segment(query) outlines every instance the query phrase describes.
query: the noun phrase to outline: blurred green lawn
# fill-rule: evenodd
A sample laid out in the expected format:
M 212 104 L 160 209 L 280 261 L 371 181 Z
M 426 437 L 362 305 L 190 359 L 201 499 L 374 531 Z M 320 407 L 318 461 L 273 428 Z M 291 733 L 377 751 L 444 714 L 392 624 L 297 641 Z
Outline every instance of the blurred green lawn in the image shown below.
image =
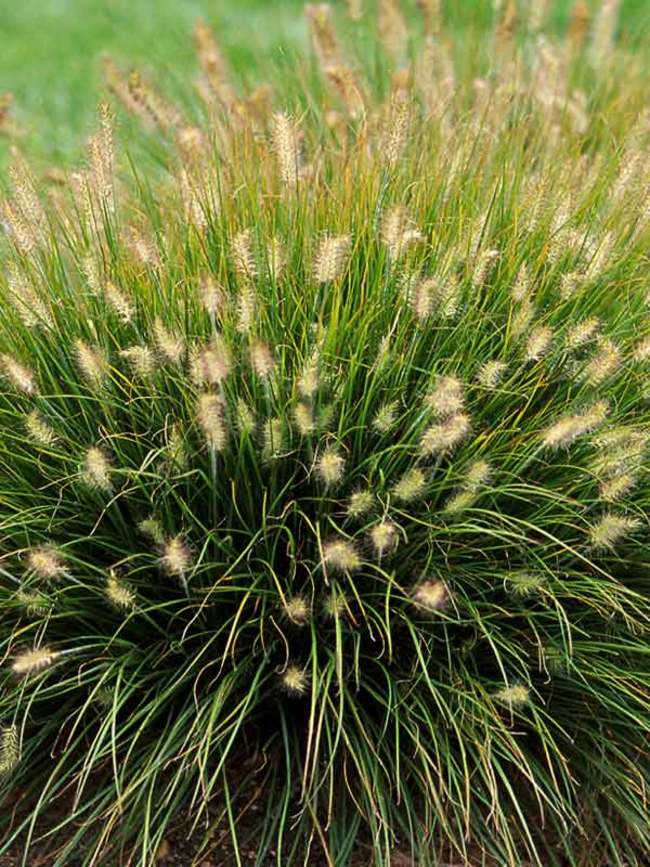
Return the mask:
M 167 70 L 170 78 L 190 81 L 196 72 L 191 35 L 192 21 L 200 15 L 216 27 L 221 42 L 238 74 L 255 80 L 258 58 L 280 61 L 283 53 L 306 41 L 301 0 L 117 0 L 0 0 L 0 92 L 11 91 L 15 96 L 15 114 L 26 135 L 27 150 L 52 162 L 72 160 L 91 124 L 100 89 L 102 52 L 108 52 L 117 60 L 142 69 Z M 445 15 L 459 28 L 468 18 L 489 21 L 491 0 L 445 0 Z M 650 23 L 650 0 L 623 0 L 623 20 L 626 38 L 635 39 Z M 554 19 L 560 27 L 574 0 L 554 0 Z M 0 164 L 5 160 L 7 144 L 0 139 Z M 403 0 L 406 10 L 414 8 L 414 0 Z M 343 0 L 332 0 L 333 5 L 343 7 Z M 366 0 L 366 8 L 371 8 L 376 0 Z

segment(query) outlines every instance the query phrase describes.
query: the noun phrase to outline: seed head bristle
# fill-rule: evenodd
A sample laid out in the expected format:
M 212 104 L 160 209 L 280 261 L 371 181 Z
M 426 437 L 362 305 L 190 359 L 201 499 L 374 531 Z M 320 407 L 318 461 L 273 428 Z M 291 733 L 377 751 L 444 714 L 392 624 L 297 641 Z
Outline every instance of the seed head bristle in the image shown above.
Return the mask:
M 362 560 L 353 543 L 345 539 L 340 538 L 331 540 L 323 546 L 323 561 L 326 567 L 335 572 L 351 572 L 356 571 L 362 567 Z
M 224 450 L 228 441 L 228 433 L 224 415 L 224 402 L 220 395 L 209 393 L 204 393 L 199 396 L 197 404 L 197 420 L 209 449 L 215 452 L 220 452 Z
M 243 398 L 239 398 L 236 405 L 235 412 L 235 417 L 237 429 L 240 434 L 250 436 L 255 431 L 256 423 L 254 412 Z
M 24 651 L 14 658 L 11 668 L 15 674 L 20 676 L 24 675 L 26 676 L 40 672 L 50 667 L 57 658 L 61 655 L 60 651 L 56 651 L 47 646 Z
M 405 207 L 401 205 L 396 205 L 386 211 L 382 219 L 381 232 L 381 239 L 386 247 L 390 261 L 396 263 L 403 257 L 414 242 L 422 240 L 423 236 L 409 217 Z
M 132 610 L 136 604 L 136 595 L 118 576 L 114 570 L 110 570 L 107 576 L 105 590 L 106 596 L 110 603 L 116 608 L 122 610 Z
M 65 572 L 65 563 L 60 551 L 51 545 L 41 545 L 30 550 L 27 556 L 27 565 L 29 570 L 39 578 L 46 580 L 53 580 L 62 576 Z
M 498 703 L 502 704 L 511 709 L 526 706 L 530 701 L 530 692 L 529 688 L 522 684 L 518 684 L 509 687 L 505 687 L 495 693 L 493 697 Z
M 0 727 L 0 777 L 10 774 L 18 765 L 20 761 L 20 740 L 17 726 L 13 725 Z
M 425 402 L 435 418 L 443 419 L 461 412 L 464 407 L 463 385 L 459 379 L 453 376 L 439 375 L 436 379 L 432 391 L 425 397 Z
M 205 275 L 201 280 L 199 284 L 199 296 L 202 307 L 208 313 L 211 318 L 215 319 L 219 317 L 224 309 L 226 304 L 226 295 L 224 290 L 214 278 L 210 275 Z
M 2 366 L 2 373 L 15 389 L 22 392 L 27 395 L 35 395 L 37 391 L 36 381 L 33 373 L 28 367 L 17 361 L 9 355 L 4 354 L 0 356 L 0 362 Z
M 602 337 L 599 341 L 598 350 L 586 365 L 583 372 L 583 378 L 588 384 L 593 386 L 601 384 L 616 373 L 620 365 L 621 359 L 621 352 L 614 342 L 608 338 Z
M 635 361 L 640 362 L 645 362 L 650 361 L 650 335 L 638 342 L 634 348 L 633 356 Z
M 498 385 L 507 369 L 507 363 L 497 360 L 492 360 L 487 362 L 481 367 L 476 375 L 477 382 L 487 389 L 494 389 Z
M 599 498 L 606 502 L 617 502 L 624 498 L 634 488 L 638 481 L 638 477 L 635 473 L 629 472 L 625 472 L 611 478 L 603 480 L 600 484 L 599 489 Z
M 427 488 L 427 481 L 425 475 L 421 469 L 417 468 L 413 468 L 406 471 L 392 489 L 393 496 L 399 502 L 408 503 L 422 498 Z
M 295 595 L 285 600 L 283 607 L 284 613 L 288 620 L 296 626 L 303 626 L 308 622 L 311 616 L 311 608 L 309 603 L 305 597 L 301 595 Z
M 150 379 L 155 373 L 157 368 L 155 355 L 151 349 L 145 345 L 135 345 L 119 351 L 119 355 L 127 361 L 133 372 L 141 379 Z
M 103 350 L 98 347 L 93 347 L 81 339 L 77 339 L 74 344 L 77 358 L 77 362 L 83 377 L 90 386 L 97 388 L 104 384 L 108 373 L 108 360 Z
M 332 487 L 340 483 L 343 478 L 345 467 L 345 460 L 336 447 L 328 444 L 316 460 L 315 469 L 316 474 L 326 488 Z
M 282 182 L 287 190 L 293 190 L 297 187 L 300 174 L 301 162 L 301 156 L 296 122 L 287 114 L 283 112 L 277 112 L 273 117 L 273 147 L 276 157 Z
M 548 354 L 551 349 L 553 340 L 553 332 L 551 328 L 544 326 L 538 326 L 531 331 L 527 338 L 525 350 L 525 356 L 526 360 L 531 362 L 538 361 Z
M 311 406 L 304 402 L 298 402 L 295 406 L 293 412 L 294 424 L 300 435 L 304 437 L 313 434 L 316 428 Z
M 458 413 L 447 417 L 444 421 L 430 426 L 424 433 L 421 439 L 421 453 L 426 456 L 442 456 L 448 454 L 466 438 L 471 429 L 470 417 L 464 413 Z
M 101 447 L 93 446 L 86 450 L 84 457 L 81 478 L 91 488 L 110 493 L 113 489 L 113 485 L 111 479 L 113 469 L 110 461 L 105 452 Z
M 565 447 L 581 436 L 594 430 L 605 421 L 609 412 L 609 405 L 604 401 L 598 401 L 586 409 L 582 413 L 568 415 L 562 418 L 547 428 L 542 437 L 542 441 L 545 446 L 555 449 Z
M 282 419 L 278 417 L 273 417 L 265 420 L 262 430 L 263 440 L 263 447 L 262 452 L 264 460 L 273 460 L 277 459 L 282 455 L 285 445 L 285 428 Z
M 370 490 L 358 490 L 351 495 L 347 506 L 347 514 L 353 518 L 359 518 L 371 511 L 374 505 L 375 499 Z
M 231 356 L 229 348 L 221 335 L 215 335 L 207 345 L 193 347 L 191 351 L 190 362 L 191 377 L 196 385 L 220 385 L 229 375 L 231 368 Z
M 369 533 L 371 542 L 376 555 L 381 560 L 385 554 L 391 551 L 397 546 L 398 540 L 398 536 L 397 527 L 390 521 L 383 520 L 371 528 Z
M 105 287 L 105 297 L 107 304 L 111 307 L 123 324 L 127 324 L 132 321 L 134 314 L 134 309 L 132 304 L 124 292 L 117 288 L 110 280 Z
M 380 39 L 387 53 L 397 62 L 402 61 L 406 55 L 409 37 L 408 29 L 401 8 L 399 0 L 378 0 L 377 11 L 377 31 Z
M 546 582 L 545 576 L 541 574 L 524 570 L 513 570 L 508 572 L 505 578 L 505 585 L 507 590 L 515 597 L 525 598 L 540 592 L 544 586 Z
M 388 433 L 396 424 L 398 417 L 399 401 L 392 401 L 382 405 L 377 411 L 372 421 L 371 425 L 374 430 L 382 434 Z
M 267 264 L 271 280 L 278 281 L 281 277 L 287 265 L 286 252 L 283 243 L 279 238 L 275 237 L 267 244 Z
M 419 607 L 431 612 L 441 610 L 445 608 L 449 601 L 449 592 L 445 583 L 441 580 L 424 580 L 418 584 L 413 592 L 412 597 L 415 604 Z
M 271 350 L 267 343 L 260 340 L 255 340 L 250 347 L 250 354 L 251 366 L 258 377 L 263 380 L 267 380 L 273 375 L 275 368 L 275 361 Z
M 245 229 L 236 234 L 232 241 L 231 251 L 235 272 L 242 278 L 249 281 L 258 275 L 258 270 L 253 248 L 253 235 L 251 229 Z
M 318 390 L 320 384 L 319 367 L 319 355 L 314 351 L 304 366 L 297 381 L 297 388 L 301 396 L 308 399 L 312 399 Z
M 176 535 L 166 540 L 161 558 L 161 564 L 164 570 L 169 576 L 182 578 L 186 576 L 193 566 L 192 554 L 182 535 Z
M 602 550 L 614 550 L 617 544 L 640 527 L 641 523 L 639 519 L 613 513 L 605 513 L 599 520 L 589 528 L 588 536 L 591 544 L 594 548 Z
M 305 671 L 296 665 L 292 664 L 287 667 L 282 677 L 281 681 L 283 690 L 289 695 L 295 697 L 299 697 L 305 694 L 309 685 L 309 679 Z
M 565 340 L 565 346 L 567 350 L 572 351 L 583 346 L 592 340 L 596 335 L 600 326 L 599 318 L 593 317 L 584 320 L 571 328 L 567 333 Z
M 332 282 L 342 276 L 347 265 L 351 242 L 350 235 L 323 237 L 315 256 L 313 269 L 315 281 L 320 284 Z
M 182 361 L 185 354 L 185 344 L 183 339 L 174 335 L 165 325 L 160 317 L 155 318 L 153 328 L 153 333 L 155 344 L 160 356 L 166 363 L 179 365 Z

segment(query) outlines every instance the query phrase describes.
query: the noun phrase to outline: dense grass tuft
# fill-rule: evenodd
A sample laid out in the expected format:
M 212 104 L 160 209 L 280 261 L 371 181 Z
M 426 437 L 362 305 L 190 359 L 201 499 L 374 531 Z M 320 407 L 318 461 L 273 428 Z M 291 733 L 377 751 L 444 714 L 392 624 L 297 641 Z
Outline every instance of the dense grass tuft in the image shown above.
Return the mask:
M 17 152 L 4 205 L 0 420 L 0 796 L 17 802 L 0 820 L 6 848 L 20 840 L 26 856 L 49 839 L 52 864 L 152 864 L 171 825 L 184 817 L 198 844 L 197 862 L 226 834 L 240 865 L 254 835 L 256 863 L 307 864 L 319 849 L 331 865 L 395 863 L 396 852 L 426 867 L 449 861 L 503 865 L 643 865 L 650 836 L 649 514 L 650 352 L 648 116 L 644 56 L 613 49 L 615 3 L 588 22 L 581 2 L 561 41 L 542 36 L 543 14 L 523 18 L 506 2 L 488 37 L 467 33 L 461 48 L 448 39 L 435 2 L 421 2 L 424 33 L 410 34 L 397 1 L 382 0 L 375 39 L 356 2 L 341 37 L 327 5 L 307 7 L 316 60 L 300 61 L 271 87 L 241 94 L 210 30 L 200 23 L 194 36 L 202 72 L 197 99 L 177 108 L 147 79 L 106 62 L 107 85 L 142 128 L 124 120 L 127 156 L 114 157 L 115 110 L 103 103 L 84 167 L 43 190 Z M 348 41 L 360 46 L 359 63 L 350 63 Z

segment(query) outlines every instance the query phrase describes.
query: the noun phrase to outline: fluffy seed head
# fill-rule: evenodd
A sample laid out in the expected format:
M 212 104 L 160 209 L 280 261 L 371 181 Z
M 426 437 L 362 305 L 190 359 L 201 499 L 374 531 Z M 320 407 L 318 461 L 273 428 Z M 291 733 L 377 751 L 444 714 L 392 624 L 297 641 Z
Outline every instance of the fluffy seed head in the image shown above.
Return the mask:
M 505 580 L 506 589 L 514 596 L 524 598 L 540 592 L 546 582 L 544 576 L 538 573 L 521 570 L 514 570 L 507 573 Z
M 478 490 L 489 482 L 492 474 L 492 470 L 489 463 L 484 460 L 478 460 L 469 465 L 462 483 L 463 489 L 474 492 Z
M 394 549 L 398 542 L 398 535 L 396 526 L 392 522 L 386 521 L 382 521 L 371 528 L 369 535 L 372 545 L 377 556 L 380 559 L 387 553 Z
M 165 541 L 165 536 L 161 524 L 156 520 L 152 518 L 143 520 L 139 523 L 138 528 L 141 533 L 154 541 L 158 545 L 162 547 Z
M 328 488 L 337 484 L 342 480 L 345 469 L 345 460 L 335 446 L 327 445 L 316 461 L 315 470 L 317 476 L 324 484 Z
M 449 593 L 445 583 L 441 580 L 424 580 L 415 589 L 413 593 L 413 600 L 417 606 L 430 611 L 435 611 L 442 610 L 447 604 L 449 600 Z
M 347 508 L 348 515 L 353 518 L 358 518 L 368 513 L 373 508 L 374 502 L 374 496 L 370 490 L 360 490 L 354 492 L 350 497 Z
M 239 398 L 235 408 L 235 421 L 237 429 L 241 435 L 250 435 L 254 432 L 256 425 L 255 415 L 249 405 L 241 398 Z
M 595 317 L 591 317 L 584 320 L 571 328 L 567 333 L 565 340 L 565 346 L 568 351 L 572 351 L 585 345 L 595 337 L 600 327 L 600 320 Z
M 111 282 L 108 282 L 105 287 L 105 298 L 108 305 L 116 314 L 122 323 L 127 324 L 132 321 L 134 314 L 134 309 L 132 304 L 127 295 Z
M 295 625 L 299 626 L 303 626 L 309 621 L 311 614 L 311 609 L 308 601 L 301 594 L 287 598 L 283 605 L 284 613 L 288 620 Z
M 538 361 L 548 354 L 551 348 L 553 339 L 553 330 L 544 326 L 539 326 L 532 330 L 527 339 L 525 350 L 525 357 L 527 361 Z
M 15 657 L 11 667 L 13 671 L 16 675 L 30 675 L 42 671 L 51 666 L 54 661 L 60 656 L 60 652 L 53 650 L 47 646 L 40 647 L 25 651 Z
M 643 362 L 650 361 L 650 336 L 648 336 L 643 339 L 635 346 L 633 356 L 636 362 Z
M 231 369 L 231 360 L 230 351 L 223 338 L 219 335 L 214 335 L 209 344 L 202 347 L 193 347 L 190 361 L 191 375 L 194 382 L 198 385 L 217 385 L 222 383 L 227 377 Z
M 501 361 L 496 360 L 492 360 L 485 363 L 479 370 L 476 377 L 478 383 L 487 389 L 494 389 L 498 385 L 507 369 L 507 364 Z
M 43 418 L 38 410 L 34 410 L 25 417 L 25 426 L 27 433 L 32 441 L 37 445 L 43 448 L 49 447 L 55 444 L 57 440 L 57 435 L 53 429 Z
M 583 375 L 586 382 L 591 385 L 599 385 L 614 374 L 617 370 L 620 364 L 621 358 L 621 354 L 619 349 L 614 342 L 607 338 L 601 338 L 599 342 L 599 347 L 598 351 L 591 359 L 584 368 Z
M 234 268 L 237 274 L 242 278 L 247 279 L 251 279 L 256 276 L 258 272 L 257 265 L 253 249 L 253 237 L 251 229 L 244 229 L 233 237 L 231 250 Z
M 43 593 L 36 591 L 21 590 L 16 591 L 16 600 L 25 610 L 28 616 L 35 617 L 46 615 L 52 610 L 52 602 L 50 598 Z
M 495 693 L 493 697 L 497 702 L 511 708 L 526 706 L 530 700 L 530 691 L 524 684 L 520 684 L 504 688 Z
M 15 389 L 29 395 L 34 395 L 37 391 L 36 382 L 33 373 L 24 365 L 7 355 L 1 355 L 0 360 L 2 367 L 2 373 Z
M 201 280 L 199 284 L 199 296 L 200 302 L 204 310 L 213 318 L 218 317 L 224 309 L 226 302 L 226 295 L 223 289 L 211 275 L 205 275 Z
M 460 413 L 464 405 L 463 386 L 458 378 L 451 376 L 438 376 L 435 382 L 433 389 L 426 398 L 426 403 L 436 418 L 445 418 Z
M 157 317 L 154 322 L 153 330 L 156 347 L 160 355 L 165 362 L 172 364 L 180 364 L 185 353 L 185 345 L 183 339 L 175 336 L 172 332 L 168 330 L 161 319 Z
M 535 315 L 535 306 L 531 300 L 526 298 L 518 305 L 514 312 L 511 323 L 511 331 L 514 338 L 520 338 L 529 328 Z
M 161 559 L 161 564 L 165 572 L 172 577 L 184 577 L 191 568 L 193 564 L 191 552 L 189 548 L 181 535 L 177 535 L 168 539 L 165 543 Z
M 7 775 L 13 771 L 18 766 L 20 759 L 20 741 L 17 725 L 13 725 L 0 728 L 0 777 Z
M 638 480 L 638 476 L 634 473 L 626 472 L 612 478 L 602 481 L 599 487 L 599 498 L 607 502 L 616 502 L 624 498 L 635 486 Z
M 297 387 L 300 395 L 311 400 L 318 390 L 320 384 L 318 354 L 314 352 L 305 365 L 297 381 Z
M 604 401 L 598 401 L 581 413 L 565 416 L 547 428 L 542 437 L 543 444 L 547 447 L 556 449 L 568 446 L 576 439 L 592 431 L 605 421 L 609 411 L 609 405 Z
M 350 235 L 323 237 L 315 256 L 313 269 L 315 282 L 322 284 L 335 281 L 342 276 L 347 265 L 351 242 Z
M 89 487 L 106 492 L 112 491 L 113 487 L 111 479 L 112 469 L 111 463 L 103 449 L 94 445 L 88 449 L 84 455 L 82 473 L 82 479 Z
M 156 373 L 156 362 L 155 355 L 149 347 L 144 345 L 135 345 L 119 351 L 120 357 L 124 358 L 129 364 L 134 374 L 142 379 L 149 379 Z
M 613 550 L 622 539 L 639 528 L 641 524 L 640 520 L 632 517 L 610 513 L 606 513 L 594 524 L 589 529 L 589 538 L 593 547 L 597 549 L 608 549 Z
M 97 347 L 92 347 L 81 339 L 76 339 L 75 346 L 77 361 L 82 375 L 89 385 L 96 388 L 101 386 L 104 382 L 108 371 L 108 360 L 103 350 Z
M 323 545 L 323 561 L 326 566 L 334 571 L 343 572 L 352 572 L 361 569 L 362 561 L 354 545 L 346 539 L 334 539 Z
M 441 456 L 449 453 L 467 437 L 471 429 L 470 417 L 463 412 L 447 417 L 443 422 L 432 425 L 425 431 L 421 439 L 421 453 L 426 456 Z
M 273 417 L 265 420 L 262 431 L 263 437 L 263 456 L 265 460 L 274 460 L 280 457 L 285 447 L 285 431 L 282 419 L 277 417 Z
M 444 511 L 447 515 L 454 516 L 463 512 L 474 505 L 478 499 L 475 491 L 467 490 L 462 490 L 451 496 L 444 506 Z
M 424 472 L 418 468 L 413 468 L 406 471 L 398 482 L 393 487 L 392 492 L 395 499 L 399 502 L 405 503 L 412 502 L 421 498 L 425 493 L 427 486 L 427 482 Z
M 409 217 L 404 206 L 398 205 L 389 209 L 383 216 L 381 231 L 381 238 L 387 250 L 390 262 L 397 262 L 404 256 L 412 244 L 423 239 L 422 235 Z
M 299 697 L 305 694 L 308 688 L 309 680 L 305 671 L 295 664 L 291 664 L 287 668 L 282 676 L 282 687 L 287 694 L 294 697 Z
M 40 578 L 46 580 L 52 580 L 61 577 L 65 572 L 65 564 L 61 553 L 54 547 L 50 545 L 42 545 L 30 550 L 27 556 L 27 564 L 30 571 Z
M 272 352 L 268 345 L 262 341 L 257 340 L 251 345 L 250 352 L 251 366 L 260 379 L 269 379 L 273 373 L 275 368 L 275 363 Z
M 297 187 L 299 176 L 300 162 L 300 149 L 298 139 L 296 123 L 290 116 L 283 112 L 277 112 L 273 117 L 272 135 L 273 139 L 273 146 L 276 156 L 281 179 L 287 189 L 292 190 Z
M 384 404 L 379 408 L 372 422 L 372 428 L 378 432 L 383 434 L 387 433 L 393 428 L 396 423 L 399 405 L 398 401 L 393 401 Z
M 436 278 L 427 278 L 417 281 L 408 294 L 410 304 L 414 314 L 420 323 L 424 323 L 434 312 L 435 302 L 440 293 L 440 287 Z
M 310 405 L 304 402 L 299 402 L 294 408 L 293 412 L 294 422 L 298 431 L 301 436 L 310 436 L 315 430 L 315 425 L 312 410 Z
M 197 421 L 203 433 L 209 449 L 216 452 L 223 451 L 227 444 L 228 435 L 224 417 L 224 408 L 223 399 L 218 395 L 211 393 L 205 393 L 199 396 L 197 404 Z
M 117 575 L 114 570 L 110 570 L 107 576 L 105 590 L 106 596 L 110 603 L 116 608 L 122 610 L 130 610 L 134 608 L 136 603 L 136 595 Z

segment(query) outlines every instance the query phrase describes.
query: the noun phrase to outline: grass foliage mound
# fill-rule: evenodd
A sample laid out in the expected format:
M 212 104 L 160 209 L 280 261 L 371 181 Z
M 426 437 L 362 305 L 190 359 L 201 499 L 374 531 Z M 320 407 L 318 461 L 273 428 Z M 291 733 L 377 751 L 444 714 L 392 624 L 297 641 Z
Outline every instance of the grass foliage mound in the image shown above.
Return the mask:
M 562 37 L 542 36 L 539 3 L 524 20 L 506 2 L 491 31 L 452 41 L 434 3 L 419 3 L 425 22 L 411 35 L 396 1 L 382 0 L 376 20 L 346 21 L 340 38 L 327 5 L 307 7 L 315 54 L 245 95 L 231 80 L 210 29 L 197 24 L 198 93 L 179 108 L 137 72 L 128 76 L 107 60 L 107 84 L 126 112 L 103 105 L 85 164 L 77 173 L 49 172 L 42 182 L 16 153 L 3 210 L 0 430 L 0 790 L 5 846 L 21 841 L 26 855 L 51 838 L 53 864 L 151 864 L 173 822 L 184 820 L 202 856 L 225 835 L 242 864 L 253 832 L 256 863 L 295 864 L 320 854 L 331 865 L 459 862 L 504 865 L 643 864 L 650 835 L 649 514 L 650 354 L 648 117 L 642 55 L 612 49 L 616 4 L 607 3 L 591 22 L 581 2 Z M 113 148 L 116 129 L 128 146 Z

